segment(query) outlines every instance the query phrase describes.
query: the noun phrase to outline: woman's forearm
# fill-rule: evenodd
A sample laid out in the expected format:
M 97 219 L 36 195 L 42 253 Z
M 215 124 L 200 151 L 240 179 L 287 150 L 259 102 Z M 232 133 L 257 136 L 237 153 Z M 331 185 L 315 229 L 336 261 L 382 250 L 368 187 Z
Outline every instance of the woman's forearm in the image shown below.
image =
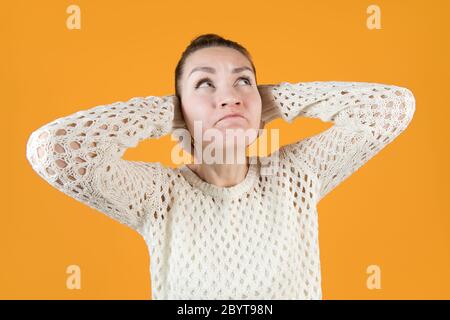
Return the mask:
M 415 111 L 415 98 L 409 89 L 393 85 L 362 82 L 315 81 L 311 82 L 290 83 L 286 82 L 261 87 L 264 113 L 269 120 L 279 117 L 290 123 L 298 116 L 317 118 L 335 123 L 332 127 L 314 136 L 303 139 L 282 148 L 298 166 L 306 165 L 313 173 L 320 183 L 319 200 L 335 187 L 359 168 L 399 135 L 409 124 Z
M 401 131 L 408 125 L 415 111 L 415 100 L 411 91 L 403 87 L 376 83 L 360 82 L 317 81 L 313 82 L 303 82 L 293 83 L 285 82 L 275 85 L 265 85 L 263 103 L 267 105 L 262 111 L 273 118 L 280 117 L 290 123 L 299 116 L 311 118 L 318 118 L 324 121 L 333 121 L 336 125 L 346 127 L 350 129 L 372 132 L 376 130 L 383 131 L 387 134 L 392 134 L 395 128 Z
M 172 131 L 174 123 L 174 113 L 177 101 L 175 96 L 149 96 L 133 98 L 127 101 L 98 106 L 56 119 L 31 133 L 27 143 L 26 156 L 33 169 L 52 186 L 72 197 L 99 210 L 136 229 L 142 228 L 146 210 L 155 210 L 146 205 L 158 206 L 160 201 L 157 195 L 161 181 L 160 172 L 163 168 L 157 163 L 142 163 L 120 159 L 127 148 L 134 147 L 141 141 L 148 138 L 158 138 Z

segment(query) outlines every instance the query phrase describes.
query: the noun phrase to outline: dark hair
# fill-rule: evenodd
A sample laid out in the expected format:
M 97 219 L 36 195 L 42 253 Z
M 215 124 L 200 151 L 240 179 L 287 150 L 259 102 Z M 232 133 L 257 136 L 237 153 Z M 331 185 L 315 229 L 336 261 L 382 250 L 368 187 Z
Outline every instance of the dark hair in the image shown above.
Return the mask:
M 210 33 L 201 35 L 192 40 L 188 47 L 184 51 L 176 67 L 175 72 L 175 93 L 181 102 L 181 99 L 179 81 L 183 73 L 184 69 L 185 61 L 189 55 L 200 49 L 204 48 L 220 46 L 218 47 L 226 47 L 234 49 L 242 53 L 250 62 L 256 79 L 256 69 L 252 61 L 252 58 L 249 52 L 241 45 L 236 42 L 226 39 L 216 34 Z

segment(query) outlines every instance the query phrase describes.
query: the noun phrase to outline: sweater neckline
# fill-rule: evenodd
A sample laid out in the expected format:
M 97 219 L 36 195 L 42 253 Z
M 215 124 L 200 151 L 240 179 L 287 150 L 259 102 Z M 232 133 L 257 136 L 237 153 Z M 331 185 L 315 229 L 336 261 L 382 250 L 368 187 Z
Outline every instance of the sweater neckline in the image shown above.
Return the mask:
M 255 181 L 259 173 L 259 160 L 257 156 L 248 156 L 249 165 L 248 170 L 246 175 L 244 179 L 239 183 L 233 186 L 227 187 L 221 187 L 207 182 L 202 179 L 193 171 L 186 165 L 180 166 L 180 171 L 184 178 L 194 187 L 201 190 L 204 193 L 210 195 L 214 197 L 221 197 L 223 198 L 240 196 L 246 192 L 251 188 Z

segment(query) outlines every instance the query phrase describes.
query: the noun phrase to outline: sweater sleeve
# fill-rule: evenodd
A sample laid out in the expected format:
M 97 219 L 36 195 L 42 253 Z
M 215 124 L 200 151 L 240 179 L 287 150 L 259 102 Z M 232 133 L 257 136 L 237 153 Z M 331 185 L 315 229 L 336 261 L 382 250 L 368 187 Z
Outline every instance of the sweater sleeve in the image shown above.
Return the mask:
M 144 227 L 148 221 L 157 217 L 166 200 L 162 193 L 164 181 L 163 166 L 159 163 L 149 163 L 137 161 L 128 161 L 121 158 L 127 148 L 136 147 L 139 142 L 147 138 L 158 138 L 172 131 L 178 106 L 178 101 L 175 95 L 159 97 L 153 96 L 133 98 L 125 102 L 121 101 L 106 105 L 102 105 L 59 118 L 34 131 L 28 139 L 26 150 L 26 156 L 34 171 L 51 185 L 71 197 L 101 212 L 138 232 L 143 236 Z
M 299 165 L 304 164 L 312 173 L 319 182 L 319 192 L 317 201 L 319 201 L 339 184 L 363 165 L 388 144 L 394 140 L 409 124 L 415 111 L 415 97 L 409 89 L 393 85 L 362 82 L 315 81 L 295 83 L 282 82 L 276 85 L 266 85 L 261 95 L 263 103 L 263 118 L 269 120 L 279 117 L 290 123 L 298 116 L 316 118 L 334 123 L 332 127 L 318 134 L 285 146 L 281 148 L 294 163 Z

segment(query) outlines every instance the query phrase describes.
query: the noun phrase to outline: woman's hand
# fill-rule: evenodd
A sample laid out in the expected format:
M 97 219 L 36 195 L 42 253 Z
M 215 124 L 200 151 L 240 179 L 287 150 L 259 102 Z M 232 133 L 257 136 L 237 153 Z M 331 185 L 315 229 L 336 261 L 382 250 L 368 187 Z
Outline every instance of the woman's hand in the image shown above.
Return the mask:
M 276 104 L 274 99 L 272 90 L 275 85 L 273 84 L 268 84 L 264 85 L 258 85 L 257 87 L 261 97 L 262 106 L 261 121 L 263 126 L 273 120 L 282 116 L 279 111 L 279 107 Z
M 172 131 L 176 129 L 183 128 L 187 129 L 183 114 L 182 115 L 181 105 L 180 101 L 176 95 L 171 95 L 167 96 L 167 103 L 171 103 L 173 112 L 172 127 Z

